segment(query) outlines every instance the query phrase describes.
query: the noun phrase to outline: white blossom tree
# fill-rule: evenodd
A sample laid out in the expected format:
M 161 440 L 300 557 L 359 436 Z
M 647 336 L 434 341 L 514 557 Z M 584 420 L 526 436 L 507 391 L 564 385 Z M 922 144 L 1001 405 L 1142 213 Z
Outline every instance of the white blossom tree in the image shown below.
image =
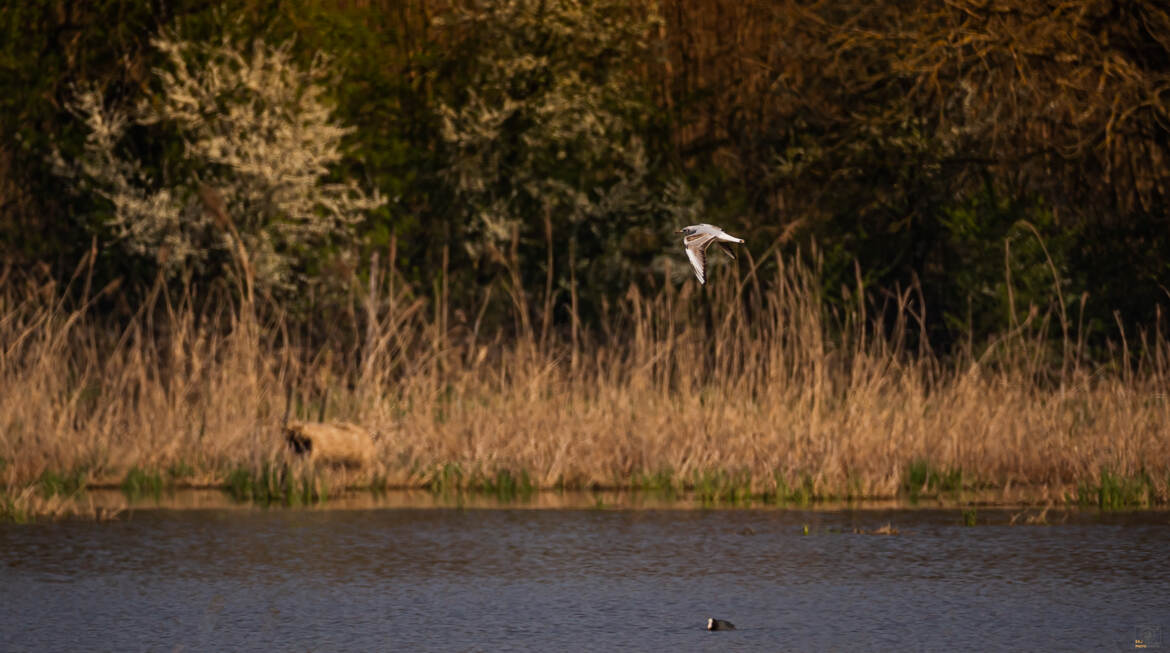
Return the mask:
M 83 154 L 69 162 L 57 153 L 55 168 L 79 187 L 108 200 L 113 209 L 106 223 L 125 252 L 154 259 L 169 278 L 190 271 L 213 277 L 223 274 L 226 266 L 237 266 L 247 281 L 248 292 L 282 293 L 321 280 L 306 273 L 311 258 L 330 245 L 343 251 L 365 213 L 384 204 L 378 193 L 368 193 L 352 181 L 331 181 L 331 170 L 344 158 L 343 139 L 350 131 L 335 119 L 324 93 L 330 72 L 327 59 L 318 55 L 304 68 L 293 59 L 291 41 L 275 47 L 257 39 L 248 50 L 227 39 L 205 46 L 163 35 L 152 42 L 165 57 L 165 65 L 153 71 L 158 90 L 130 106 L 108 106 L 97 89 L 80 89 L 71 108 L 88 130 Z M 125 144 L 129 129 L 146 129 L 146 142 L 179 147 L 146 161 Z

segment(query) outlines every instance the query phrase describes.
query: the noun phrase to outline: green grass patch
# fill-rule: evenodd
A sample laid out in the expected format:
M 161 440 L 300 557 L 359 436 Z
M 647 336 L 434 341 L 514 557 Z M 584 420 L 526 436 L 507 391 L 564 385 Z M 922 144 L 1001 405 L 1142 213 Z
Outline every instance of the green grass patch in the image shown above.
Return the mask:
M 262 505 L 284 505 L 289 506 L 310 505 L 326 501 L 328 497 L 327 487 L 317 475 L 303 470 L 299 472 L 287 466 L 264 463 L 259 469 L 244 467 L 237 468 L 228 474 L 226 489 L 232 498 L 239 502 L 250 502 Z
M 630 485 L 635 490 L 666 499 L 672 499 L 678 496 L 682 484 L 676 482 L 673 470 L 667 469 L 662 469 L 649 475 L 645 473 L 637 475 L 631 480 Z
M 165 492 L 173 491 L 176 485 L 183 480 L 196 475 L 196 469 L 181 460 L 173 463 L 164 471 L 146 469 L 135 466 L 128 470 L 121 484 L 120 488 L 129 501 L 137 501 L 145 498 L 160 499 Z
M 42 498 L 49 499 L 55 496 L 72 496 L 82 493 L 86 486 L 86 470 L 78 467 L 71 472 L 63 474 L 50 470 L 44 470 L 37 481 Z
M 172 483 L 188 478 L 193 477 L 196 473 L 196 469 L 183 461 L 177 461 L 167 469 L 166 474 Z
M 514 471 L 507 469 L 497 469 L 494 474 L 479 472 L 467 473 L 457 463 L 447 463 L 436 467 L 424 485 L 432 493 L 446 497 L 457 498 L 467 493 L 493 495 L 502 502 L 509 502 L 529 499 L 538 489 L 526 470 Z
M 14 523 L 21 524 L 31 522 L 31 517 L 28 513 L 17 506 L 15 497 L 7 491 L 0 491 L 0 523 Z
M 458 495 L 464 491 L 464 481 L 465 475 L 460 465 L 453 463 L 445 463 L 434 470 L 424 485 L 427 489 L 433 493 L 445 496 Z
M 863 490 L 863 483 L 860 477 L 854 474 L 850 474 L 847 479 L 847 485 L 845 497 L 846 501 L 860 500 L 865 498 L 865 494 Z
M 733 474 L 723 470 L 713 470 L 715 471 L 697 472 L 692 476 L 691 485 L 697 499 L 706 504 L 726 503 L 733 505 L 750 505 L 754 497 L 751 491 L 751 477 L 749 473 L 743 472 Z
M 518 473 L 514 473 L 506 469 L 502 469 L 497 471 L 494 477 L 484 477 L 478 484 L 478 489 L 483 492 L 494 495 L 502 502 L 510 502 L 518 499 L 523 500 L 529 499 L 535 492 L 536 488 L 526 471 L 522 470 Z
M 764 492 L 760 497 L 763 502 L 771 504 L 794 504 L 800 506 L 806 506 L 819 498 L 816 491 L 815 482 L 811 475 L 806 474 L 802 476 L 800 481 L 794 485 L 790 486 L 785 477 L 780 474 L 774 474 L 775 490 L 771 492 Z
M 1154 487 L 1148 474 L 1143 471 L 1132 477 L 1126 477 L 1116 474 L 1107 468 L 1101 470 L 1099 483 L 1084 482 L 1077 487 L 1077 503 L 1086 506 L 1094 505 L 1105 510 L 1113 510 L 1147 506 L 1151 504 L 1154 493 Z
M 164 491 L 169 485 L 164 479 L 163 475 L 157 471 L 149 472 L 135 466 L 128 471 L 121 485 L 121 489 L 129 501 L 134 501 L 149 497 L 156 500 L 160 499 Z
M 962 517 L 964 526 L 971 527 L 975 526 L 977 522 L 977 510 L 974 508 L 971 508 L 962 510 Z
M 383 475 L 376 472 L 371 479 L 369 486 L 369 491 L 376 497 L 383 497 L 386 495 L 389 482 L 387 478 Z
M 944 469 L 934 467 L 927 461 L 919 459 L 911 462 L 907 467 L 903 488 L 907 496 L 913 501 L 924 495 L 932 495 L 951 494 L 957 496 L 964 489 L 963 473 L 960 468 Z

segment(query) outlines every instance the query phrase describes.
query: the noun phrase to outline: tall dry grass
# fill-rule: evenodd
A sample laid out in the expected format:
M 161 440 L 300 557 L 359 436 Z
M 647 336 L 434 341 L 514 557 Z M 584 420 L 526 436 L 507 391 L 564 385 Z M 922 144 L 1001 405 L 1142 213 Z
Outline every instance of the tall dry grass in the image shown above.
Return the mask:
M 1145 479 L 1149 500 L 1166 501 L 1170 476 L 1170 351 L 1161 331 L 1120 342 L 1113 362 L 1089 365 L 1065 307 L 1018 317 L 1013 329 L 993 344 L 944 360 L 927 350 L 909 350 L 900 335 L 914 330 L 922 309 L 915 291 L 893 293 L 883 307 L 856 293 L 857 305 L 833 312 L 825 309 L 814 272 L 779 258 L 775 279 L 759 280 L 752 265 L 720 269 L 704 292 L 690 281 L 647 295 L 634 288 L 613 302 L 598 331 L 547 329 L 552 302 L 530 315 L 522 291 L 483 299 L 511 304 L 520 336 L 481 333 L 479 319 L 453 320 L 441 290 L 437 301 L 417 298 L 392 274 L 374 274 L 355 311 L 364 323 L 351 353 L 304 346 L 285 320 L 260 321 L 253 307 L 235 305 L 217 312 L 156 292 L 135 318 L 114 330 L 103 323 L 93 306 L 118 289 L 90 290 L 84 272 L 73 283 L 85 292 L 8 278 L 0 288 L 0 485 L 25 487 L 47 472 L 79 472 L 91 483 L 116 483 L 131 469 L 187 469 L 192 484 L 222 484 L 233 469 L 281 463 L 288 454 L 278 433 L 287 409 L 305 418 L 345 419 L 368 427 L 376 436 L 376 461 L 368 470 L 328 470 L 334 484 L 423 486 L 455 468 L 464 480 L 508 470 L 542 487 L 635 486 L 651 475 L 684 485 L 721 472 L 759 493 L 802 487 L 816 496 L 891 496 L 903 489 L 912 463 L 961 473 L 966 487 L 1028 487 L 1038 496 L 1059 500 L 1070 487 L 1099 484 L 1103 474 Z M 1049 338 L 1051 320 L 1065 326 L 1063 339 Z

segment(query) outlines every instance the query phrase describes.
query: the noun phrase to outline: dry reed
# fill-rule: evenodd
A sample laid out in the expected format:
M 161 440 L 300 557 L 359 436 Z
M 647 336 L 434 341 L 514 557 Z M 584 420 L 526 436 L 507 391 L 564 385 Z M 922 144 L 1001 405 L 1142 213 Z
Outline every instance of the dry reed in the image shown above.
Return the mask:
M 476 325 L 449 325 L 445 296 L 429 305 L 393 277 L 374 274 L 363 297 L 366 323 L 353 357 L 295 345 L 284 322 L 261 323 L 248 305 L 215 317 L 157 291 L 138 316 L 116 331 L 101 326 L 92 305 L 108 288 L 69 309 L 70 292 L 50 284 L 4 281 L 0 295 L 0 485 L 17 494 L 48 472 L 73 470 L 91 484 L 117 484 L 129 470 L 188 469 L 185 484 L 222 486 L 233 470 L 283 465 L 288 454 L 278 433 L 291 391 L 296 415 L 350 420 L 375 433 L 375 462 L 363 470 L 323 470 L 332 486 L 426 486 L 452 481 L 463 485 L 506 472 L 542 488 L 644 486 L 652 477 L 672 486 L 698 486 L 712 478 L 734 479 L 749 492 L 783 494 L 800 487 L 811 497 L 886 497 L 929 489 L 930 477 L 907 477 L 913 463 L 958 474 L 963 488 L 1026 489 L 1033 501 L 1067 501 L 1070 488 L 1101 486 L 1103 478 L 1143 479 L 1144 502 L 1165 502 L 1170 488 L 1170 412 L 1167 343 L 1160 332 L 1144 339 L 1141 357 L 1129 351 L 1108 365 L 1089 365 L 1074 335 L 1053 343 L 1038 311 L 985 350 L 942 360 L 928 351 L 907 351 L 901 338 L 882 335 L 914 329 L 912 293 L 897 294 L 876 322 L 866 301 L 835 315 L 825 310 L 813 272 L 777 258 L 778 273 L 769 283 L 727 267 L 704 292 L 691 282 L 647 296 L 634 287 L 616 302 L 600 332 L 573 329 L 571 340 L 528 327 L 519 338 L 486 337 Z M 525 315 L 517 324 L 531 325 L 542 317 Z

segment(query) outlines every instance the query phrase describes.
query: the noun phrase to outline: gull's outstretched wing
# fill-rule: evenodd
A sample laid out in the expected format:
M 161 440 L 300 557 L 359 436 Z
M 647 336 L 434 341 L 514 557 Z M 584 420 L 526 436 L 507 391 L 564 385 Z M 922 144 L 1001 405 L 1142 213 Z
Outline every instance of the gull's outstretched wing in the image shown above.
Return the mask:
M 710 234 L 695 234 L 684 238 L 684 244 L 687 255 L 694 269 L 696 276 L 701 284 L 705 284 L 706 248 L 714 237 Z
M 723 242 L 719 242 L 718 244 L 721 250 L 729 257 L 734 260 L 736 258 L 731 247 Z
M 705 284 L 705 254 L 704 250 L 687 247 L 686 252 L 694 269 L 696 276 L 701 284 Z

